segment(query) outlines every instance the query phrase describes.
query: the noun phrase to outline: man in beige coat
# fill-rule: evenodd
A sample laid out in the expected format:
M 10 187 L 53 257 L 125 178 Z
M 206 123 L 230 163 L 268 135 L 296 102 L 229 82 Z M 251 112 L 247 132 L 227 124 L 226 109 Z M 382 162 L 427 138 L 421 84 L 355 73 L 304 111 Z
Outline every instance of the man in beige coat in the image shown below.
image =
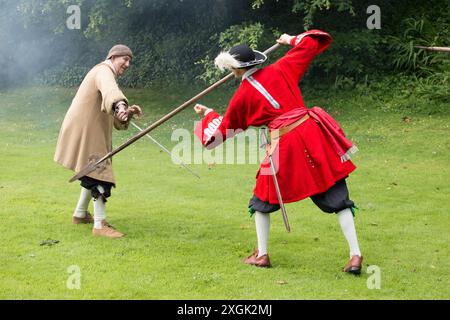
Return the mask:
M 118 86 L 116 78 L 124 74 L 129 67 L 133 56 L 132 52 L 126 45 L 115 45 L 109 52 L 106 60 L 91 69 L 82 82 L 63 121 L 57 144 L 54 160 L 63 166 L 74 171 L 78 172 L 87 165 L 90 161 L 97 160 L 112 150 L 112 129 L 124 130 L 128 128 L 129 122 L 134 114 L 141 115 L 141 110 L 139 106 L 128 106 L 128 101 Z M 115 180 L 112 168 L 111 158 L 103 163 L 101 167 L 81 179 L 81 194 L 72 218 L 73 224 L 94 223 L 92 235 L 117 238 L 125 235 L 116 230 L 106 222 L 105 204 L 111 193 L 111 187 L 115 186 Z M 91 197 L 94 199 L 94 219 L 87 211 Z

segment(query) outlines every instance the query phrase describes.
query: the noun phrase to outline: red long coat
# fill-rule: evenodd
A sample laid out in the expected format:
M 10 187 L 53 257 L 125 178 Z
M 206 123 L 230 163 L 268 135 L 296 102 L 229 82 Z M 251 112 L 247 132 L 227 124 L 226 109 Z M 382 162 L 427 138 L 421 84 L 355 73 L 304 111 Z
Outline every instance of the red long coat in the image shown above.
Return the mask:
M 285 115 L 297 111 L 304 114 L 311 112 L 305 107 L 298 84 L 314 57 L 326 49 L 330 44 L 332 40 L 329 34 L 318 30 L 311 30 L 292 39 L 291 44 L 293 48 L 283 57 L 273 64 L 259 70 L 254 69 L 246 73 L 240 86 L 233 97 L 223 118 L 213 111 L 206 115 L 195 129 L 195 133 L 208 148 L 214 147 L 220 142 L 231 136 L 226 136 L 227 129 L 246 129 L 250 126 L 258 127 L 263 126 L 269 126 L 275 122 L 279 121 L 281 115 Z M 293 130 L 280 138 L 277 155 L 274 159 L 277 169 L 277 176 L 283 201 L 287 203 L 298 201 L 312 195 L 324 192 L 332 186 L 339 180 L 348 176 L 356 167 L 348 160 L 344 162 L 336 151 L 335 143 L 319 123 L 312 116 Z M 256 185 L 253 192 L 259 199 L 275 204 L 279 203 L 272 178 L 268 170 L 269 165 L 266 157 L 262 163 L 256 177 Z M 256 88 L 263 87 L 262 91 Z

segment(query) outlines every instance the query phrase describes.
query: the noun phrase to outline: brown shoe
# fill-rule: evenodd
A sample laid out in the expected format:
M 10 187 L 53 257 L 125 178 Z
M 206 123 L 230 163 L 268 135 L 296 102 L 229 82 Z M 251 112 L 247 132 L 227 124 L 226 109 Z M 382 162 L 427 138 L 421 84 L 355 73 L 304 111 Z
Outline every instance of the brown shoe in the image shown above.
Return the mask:
M 93 228 L 92 230 L 92 234 L 95 236 L 103 236 L 113 238 L 120 238 L 126 235 L 116 230 L 104 220 L 102 222 L 102 228 L 100 229 Z
M 85 217 L 81 218 L 74 216 L 72 216 L 72 223 L 75 224 L 90 224 L 94 222 L 92 215 L 88 212 L 87 211 Z
M 350 273 L 358 275 L 361 273 L 363 257 L 362 256 L 354 255 L 353 255 L 344 268 L 344 272 Z
M 256 249 L 253 253 L 253 254 L 247 257 L 244 261 L 245 264 L 254 265 L 258 267 L 264 267 L 268 268 L 271 267 L 270 260 L 268 254 L 266 254 L 258 258 L 258 253 L 260 252 Z

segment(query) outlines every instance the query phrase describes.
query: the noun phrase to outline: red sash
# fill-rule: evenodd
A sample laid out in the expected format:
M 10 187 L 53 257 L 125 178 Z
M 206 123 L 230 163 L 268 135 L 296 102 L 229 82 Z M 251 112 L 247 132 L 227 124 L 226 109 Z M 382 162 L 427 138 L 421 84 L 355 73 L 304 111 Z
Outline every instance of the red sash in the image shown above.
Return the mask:
M 357 152 L 358 148 L 349 140 L 345 136 L 344 132 L 334 118 L 321 108 L 319 107 L 314 107 L 310 109 L 300 108 L 294 109 L 278 117 L 270 122 L 268 126 L 270 130 L 278 129 L 288 125 L 300 119 L 307 114 L 318 123 L 322 131 L 327 139 L 332 145 L 337 154 L 340 156 L 342 162 L 349 160 L 351 155 Z

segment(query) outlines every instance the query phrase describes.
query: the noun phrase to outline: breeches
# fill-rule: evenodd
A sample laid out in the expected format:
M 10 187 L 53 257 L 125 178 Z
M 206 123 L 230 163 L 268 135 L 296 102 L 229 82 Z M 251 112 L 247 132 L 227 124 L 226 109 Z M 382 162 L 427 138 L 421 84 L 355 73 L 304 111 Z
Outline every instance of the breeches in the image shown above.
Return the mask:
M 100 196 L 102 196 L 104 200 L 105 200 L 111 196 L 111 189 L 113 185 L 112 183 L 95 179 L 90 177 L 85 176 L 81 178 L 80 177 L 81 185 L 81 186 L 89 190 L 91 190 L 91 194 L 94 199 L 96 199 Z M 104 192 L 102 193 L 99 191 L 98 186 L 100 186 L 103 188 Z
M 314 195 L 310 197 L 317 207 L 319 207 L 323 212 L 330 213 L 336 213 L 346 208 L 350 208 L 354 207 L 354 202 L 349 199 L 349 194 L 345 179 L 343 179 L 338 181 L 331 187 L 326 191 L 322 193 Z M 273 204 L 260 200 L 254 194 L 249 203 L 249 207 L 251 210 L 258 211 L 264 213 L 269 213 L 274 212 L 280 209 L 279 204 Z

